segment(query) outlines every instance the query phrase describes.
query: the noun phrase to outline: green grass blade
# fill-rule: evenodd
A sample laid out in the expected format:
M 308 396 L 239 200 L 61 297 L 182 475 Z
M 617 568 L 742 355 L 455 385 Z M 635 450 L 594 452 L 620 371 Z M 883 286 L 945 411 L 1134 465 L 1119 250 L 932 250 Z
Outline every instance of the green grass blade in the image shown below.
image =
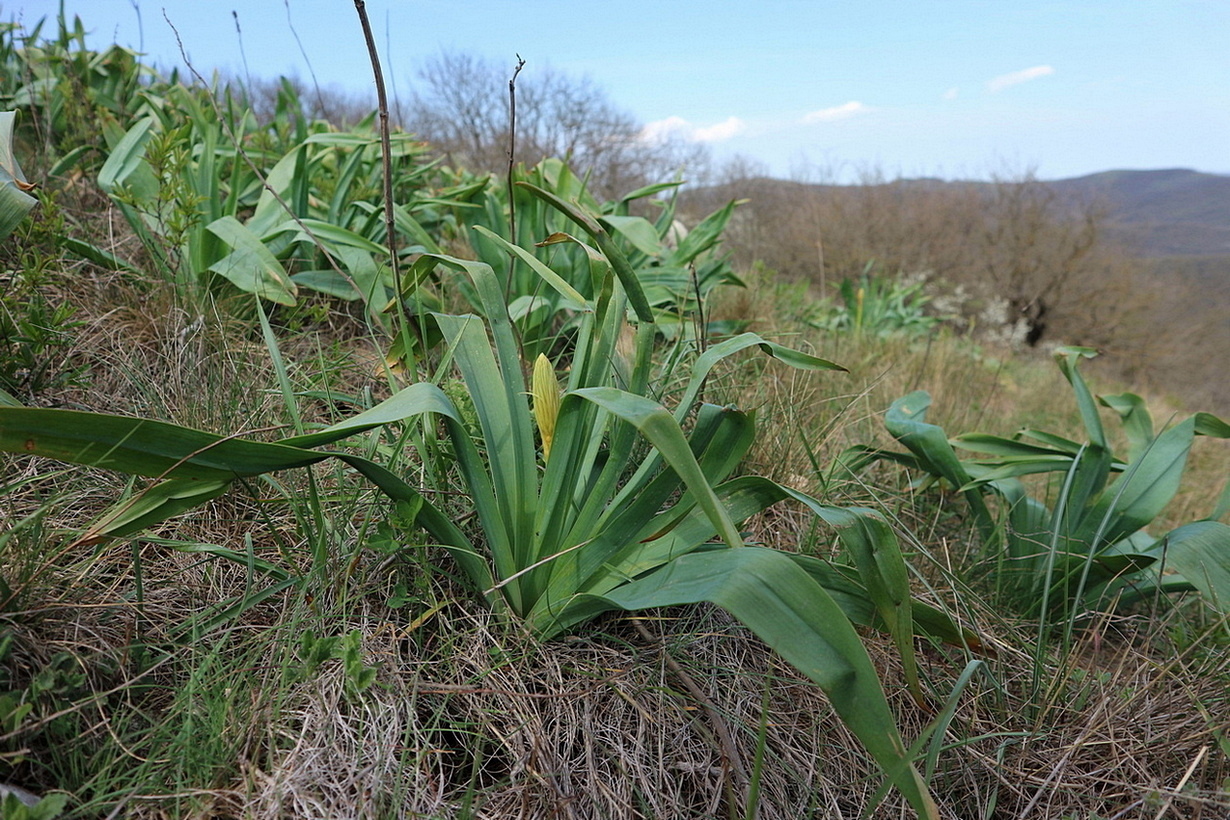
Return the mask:
M 293 447 L 221 436 L 168 423 L 121 416 L 57 409 L 0 407 L 0 451 L 35 454 L 63 461 L 151 477 L 168 477 L 216 481 L 309 465 L 329 456 Z

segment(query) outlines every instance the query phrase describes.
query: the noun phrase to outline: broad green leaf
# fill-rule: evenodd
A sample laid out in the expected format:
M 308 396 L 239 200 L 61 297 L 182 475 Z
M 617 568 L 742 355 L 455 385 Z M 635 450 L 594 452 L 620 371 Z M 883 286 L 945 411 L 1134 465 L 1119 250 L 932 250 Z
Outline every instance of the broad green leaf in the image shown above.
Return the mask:
M 297 286 L 338 298 L 347 301 L 354 301 L 361 298 L 361 294 L 353 280 L 331 269 L 302 271 L 291 275 L 290 279 Z
M 64 236 L 63 241 L 65 249 L 107 270 L 124 271 L 131 273 L 139 273 L 138 268 L 95 245 L 72 237 Z
M 37 203 L 36 199 L 25 191 L 33 186 L 28 185 L 12 149 L 12 133 L 16 116 L 15 111 L 0 112 L 0 240 L 6 239 Z
M 594 403 L 636 427 L 679 475 L 696 498 L 697 502 L 710 518 L 723 540 L 732 547 L 743 547 L 742 538 L 702 472 L 676 419 L 665 407 L 647 398 L 608 387 L 595 387 L 576 390 L 571 393 Z
M 1146 526 L 1159 516 L 1178 491 L 1194 435 L 1194 418 L 1190 418 L 1161 433 L 1140 457 L 1132 463 L 1118 479 L 1104 490 L 1096 503 L 1090 508 L 1076 537 L 1088 541 L 1095 528 L 1102 528 L 1105 520 L 1103 540 L 1113 543 Z
M 482 226 L 474 226 L 475 231 L 525 263 L 561 296 L 572 304 L 568 306 L 575 310 L 591 310 L 585 297 L 555 272 L 545 265 L 532 254 L 518 246 L 511 243 Z
M 1165 565 L 1177 571 L 1213 606 L 1223 613 L 1230 613 L 1230 526 L 1214 521 L 1199 521 L 1182 526 L 1169 533 L 1162 541 Z
M 1054 356 L 1063 373 L 1075 392 L 1079 411 L 1092 444 L 1104 451 L 1109 452 L 1109 450 L 1095 400 L 1079 372 L 1078 367 L 1080 359 L 1097 357 L 1097 351 L 1091 348 L 1075 346 L 1065 346 L 1055 349 Z
M 674 189 L 684 184 L 682 180 L 673 182 L 657 183 L 642 187 L 628 193 L 621 197 L 620 203 L 625 203 L 652 196 L 665 191 Z
M 352 247 L 375 255 L 387 257 L 389 249 L 345 228 L 321 220 L 309 218 L 302 218 L 297 221 L 289 219 L 268 231 L 260 238 L 265 242 L 281 234 L 291 234 L 295 240 L 313 243 L 317 240 L 329 250 L 339 247 Z
M 916 391 L 893 402 L 885 416 L 885 424 L 890 433 L 919 459 L 924 470 L 946 480 L 955 488 L 962 488 L 970 484 L 972 478 L 954 451 L 942 428 L 925 422 L 926 412 L 931 403 L 931 396 L 924 391 Z M 988 545 L 995 542 L 997 530 L 990 512 L 977 489 L 968 489 L 963 494 L 974 513 L 984 540 Z
M 1230 424 L 1212 414 L 1202 412 L 1195 414 L 1195 434 L 1221 438 L 1230 438 Z
M 957 447 L 974 452 L 1007 457 L 1037 457 L 1048 458 L 1058 455 L 1070 461 L 1072 453 L 1016 440 L 988 434 L 968 433 L 956 436 L 951 442 Z
M 1147 448 L 1154 438 L 1153 421 L 1143 400 L 1139 395 L 1129 393 L 1099 397 L 1099 402 L 1115 411 L 1120 417 L 1129 445 L 1128 460 L 1135 460 Z
M 450 400 L 436 385 L 428 383 L 417 383 L 407 387 L 368 410 L 318 431 L 281 440 L 278 444 L 302 448 L 313 448 L 338 441 L 349 436 L 426 413 L 432 413 L 460 423 L 460 416 Z
M 693 364 L 688 389 L 682 398 L 676 416 L 682 421 L 690 411 L 711 370 L 722 360 L 741 351 L 754 347 L 771 357 L 797 368 L 807 370 L 834 370 L 846 372 L 846 368 L 833 362 L 806 354 L 764 339 L 757 334 L 748 332 L 709 347 Z
M 72 463 L 104 468 L 142 476 L 192 479 L 202 481 L 229 481 L 235 478 L 311 464 L 328 456 L 287 446 L 226 437 L 167 423 L 136 418 L 58 409 L 0 407 L 0 452 L 29 453 Z
M 637 250 L 649 257 L 656 257 L 662 254 L 663 248 L 657 232 L 653 225 L 642 217 L 628 216 L 604 215 L 599 219 L 609 230 L 625 239 Z
M 118 504 L 91 525 L 88 531 L 78 539 L 80 544 L 89 545 L 108 538 L 121 537 L 139 532 L 222 495 L 230 486 L 231 482 L 226 480 L 204 481 L 188 479 L 172 479 L 155 485 Z
M 738 201 L 733 200 L 725 206 L 707 217 L 682 240 L 672 258 L 676 264 L 687 265 L 717 244 L 732 216 Z
M 638 279 L 626 258 L 612 240 L 610 235 L 604 227 L 577 207 L 551 192 L 526 182 L 518 182 L 517 185 L 529 190 L 533 195 L 550 204 L 577 224 L 591 237 L 611 264 L 625 291 L 636 315 L 641 322 L 653 323 L 653 313 Z
M 226 278 L 241 290 L 283 305 L 295 305 L 298 288 L 286 273 L 282 265 L 263 242 L 254 233 L 232 216 L 225 216 L 208 225 L 206 229 L 231 247 L 233 251 L 208 269 Z
M 121 186 L 126 185 L 132 190 L 138 201 L 150 201 L 156 193 L 156 180 L 145 161 L 145 147 L 152 135 L 151 129 L 154 124 L 153 117 L 146 117 L 134 124 L 111 152 L 99 173 L 98 184 L 107 194 L 113 194 Z

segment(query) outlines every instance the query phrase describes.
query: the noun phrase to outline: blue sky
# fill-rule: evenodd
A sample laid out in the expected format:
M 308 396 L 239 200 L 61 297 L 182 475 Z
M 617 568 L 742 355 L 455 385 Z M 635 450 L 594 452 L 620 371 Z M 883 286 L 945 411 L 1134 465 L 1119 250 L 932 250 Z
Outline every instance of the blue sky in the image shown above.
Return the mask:
M 1188 168 L 1230 174 L 1230 0 L 739 0 L 609 0 L 605 2 L 542 0 L 367 0 L 388 77 L 406 94 L 423 59 L 447 48 L 514 63 L 514 53 L 527 59 L 526 73 L 545 65 L 594 80 L 653 133 L 668 130 L 708 144 L 718 158 L 740 153 L 764 162 L 773 174 L 848 179 L 860 170 L 912 176 L 976 177 L 1034 169 L 1042 178 L 1061 178 L 1115 168 Z M 204 73 L 217 67 L 242 77 L 243 63 L 232 10 L 236 11 L 251 75 L 309 74 L 309 63 L 320 82 L 359 91 L 371 90 L 371 72 L 352 1 L 341 0 L 64 0 L 67 13 L 81 15 L 96 48 L 113 41 L 142 48 L 163 68 L 182 62 L 166 16 L 174 24 L 194 65 Z M 59 0 L 20 0 L 0 4 L 0 19 L 33 21 L 56 12 Z M 288 27 L 288 14 L 308 56 L 305 60 Z

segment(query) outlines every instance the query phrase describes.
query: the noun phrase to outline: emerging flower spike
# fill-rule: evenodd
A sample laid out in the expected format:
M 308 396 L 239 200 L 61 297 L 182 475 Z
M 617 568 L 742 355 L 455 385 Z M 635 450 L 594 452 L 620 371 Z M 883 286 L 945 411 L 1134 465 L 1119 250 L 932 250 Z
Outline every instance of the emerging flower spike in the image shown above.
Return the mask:
M 560 391 L 553 367 L 549 359 L 541 353 L 534 363 L 532 382 L 533 410 L 542 441 L 544 463 L 548 460 L 560 405 Z

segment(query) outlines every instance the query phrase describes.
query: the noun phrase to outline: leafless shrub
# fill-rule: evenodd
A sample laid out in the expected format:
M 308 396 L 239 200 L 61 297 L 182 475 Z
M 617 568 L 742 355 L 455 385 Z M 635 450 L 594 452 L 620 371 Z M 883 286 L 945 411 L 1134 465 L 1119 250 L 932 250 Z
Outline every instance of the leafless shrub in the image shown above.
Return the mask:
M 998 177 L 987 183 L 957 183 L 926 179 L 889 180 L 867 171 L 856 186 L 767 179 L 759 169 L 740 163 L 717 174 L 718 184 L 691 193 L 688 207 L 698 213 L 733 196 L 748 200 L 729 230 L 729 245 L 743 265 L 758 259 L 789 277 L 812 282 L 823 291 L 847 277 L 857 276 L 871 259 L 885 272 L 926 278 L 937 312 L 955 318 L 958 327 L 987 340 L 1024 347 L 1082 343 L 1107 352 L 1100 365 L 1141 386 L 1168 389 L 1215 410 L 1229 399 L 1210 365 L 1219 356 L 1193 354 L 1201 347 L 1230 353 L 1230 340 L 1218 315 L 1181 277 L 1162 275 L 1109 236 L 1104 211 L 1096 201 L 1070 201 L 1030 174 Z
M 531 59 L 517 81 L 517 160 L 532 164 L 545 157 L 569 157 L 577 173 L 591 173 L 591 189 L 600 196 L 616 196 L 651 181 L 671 178 L 680 168 L 697 169 L 706 159 L 703 147 L 677 138 L 649 139 L 642 136 L 642 125 L 612 102 L 602 88 L 589 79 L 570 76 L 548 66 L 535 65 Z M 425 62 L 407 109 L 405 126 L 435 146 L 452 164 L 474 171 L 498 172 L 506 167 L 509 125 L 507 84 L 514 66 L 459 52 L 445 52 Z

